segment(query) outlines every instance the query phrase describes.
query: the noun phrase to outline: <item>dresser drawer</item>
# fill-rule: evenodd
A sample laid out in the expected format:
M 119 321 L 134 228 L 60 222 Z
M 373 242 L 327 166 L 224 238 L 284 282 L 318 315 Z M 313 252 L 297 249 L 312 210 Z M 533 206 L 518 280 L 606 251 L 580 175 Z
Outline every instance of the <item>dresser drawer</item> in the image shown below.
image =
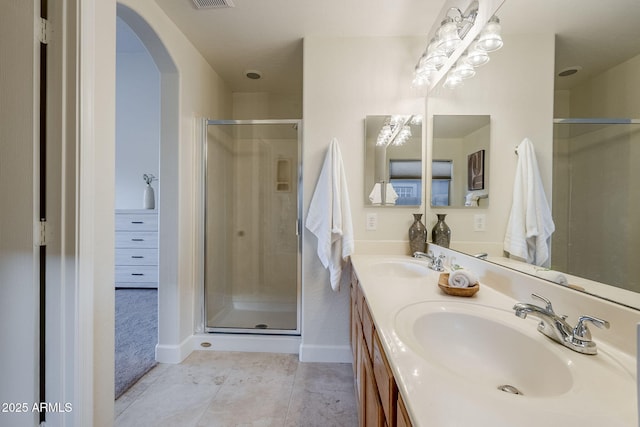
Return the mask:
M 157 232 L 146 232 L 142 231 L 138 232 L 126 231 L 117 231 L 115 234 L 115 244 L 116 248 L 158 248 L 158 236 Z
M 157 231 L 158 227 L 158 218 L 157 213 L 144 213 L 138 214 L 120 213 L 116 213 L 115 218 L 115 231 Z
M 157 266 L 116 266 L 115 271 L 115 281 L 117 286 L 120 283 L 157 283 L 158 279 L 158 270 Z
M 118 248 L 115 253 L 115 265 L 125 265 L 129 266 L 138 265 L 158 265 L 158 249 L 126 249 Z

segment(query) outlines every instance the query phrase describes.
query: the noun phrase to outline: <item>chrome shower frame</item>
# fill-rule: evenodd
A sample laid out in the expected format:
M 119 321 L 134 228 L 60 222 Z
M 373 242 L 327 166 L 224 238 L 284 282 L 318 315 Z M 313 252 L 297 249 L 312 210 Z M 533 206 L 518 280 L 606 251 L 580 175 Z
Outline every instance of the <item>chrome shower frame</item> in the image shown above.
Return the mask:
M 202 158 L 200 165 L 202 169 L 199 174 L 200 184 L 200 197 L 202 201 L 200 209 L 200 219 L 199 223 L 201 228 L 200 239 L 200 276 L 199 280 L 200 286 L 199 294 L 201 303 L 201 320 L 195 327 L 196 332 L 215 333 L 301 336 L 302 306 L 302 206 L 302 192 L 303 188 L 302 181 L 302 120 L 296 119 L 250 120 L 219 120 L 203 119 L 201 123 L 201 141 L 200 154 Z M 296 129 L 297 135 L 297 154 L 296 175 L 297 183 L 296 202 L 297 214 L 296 226 L 297 246 L 296 267 L 297 271 L 296 278 L 296 329 L 290 329 L 223 328 L 207 327 L 207 302 L 205 285 L 207 281 L 206 270 L 206 262 L 207 256 L 206 252 L 207 196 L 206 186 L 207 180 L 208 140 L 208 127 L 212 125 L 290 125 Z

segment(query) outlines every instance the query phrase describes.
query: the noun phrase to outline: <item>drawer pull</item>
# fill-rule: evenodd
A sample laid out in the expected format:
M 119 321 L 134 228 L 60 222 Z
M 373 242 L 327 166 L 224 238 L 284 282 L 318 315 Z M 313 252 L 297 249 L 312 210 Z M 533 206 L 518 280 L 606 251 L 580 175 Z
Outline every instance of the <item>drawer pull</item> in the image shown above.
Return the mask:
M 140 238 L 133 238 L 131 239 L 132 241 L 141 242 L 145 240 L 141 238 Z
M 134 255 L 130 257 L 133 259 L 143 259 L 144 257 L 145 256 L 140 256 Z
M 144 221 L 131 221 L 132 224 L 144 224 Z
M 142 273 L 131 273 L 132 276 L 144 276 L 144 274 Z

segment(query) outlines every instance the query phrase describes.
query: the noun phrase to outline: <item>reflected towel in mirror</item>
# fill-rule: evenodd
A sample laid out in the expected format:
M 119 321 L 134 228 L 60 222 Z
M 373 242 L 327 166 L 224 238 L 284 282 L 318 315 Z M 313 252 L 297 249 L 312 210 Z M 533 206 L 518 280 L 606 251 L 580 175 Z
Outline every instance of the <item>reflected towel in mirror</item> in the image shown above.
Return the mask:
M 387 205 L 395 205 L 396 200 L 398 199 L 398 195 L 392 185 L 393 184 L 387 183 L 386 186 L 385 197 L 384 204 Z
M 369 195 L 369 199 L 373 205 L 381 205 L 382 203 L 382 187 L 380 183 L 375 183 L 373 188 L 370 194 Z
M 526 262 L 540 266 L 548 266 L 550 258 L 549 253 L 549 238 L 556 229 L 551 215 L 551 211 L 546 198 L 532 142 L 526 137 L 517 148 L 518 160 L 514 183 L 512 206 L 504 241 L 504 250 L 510 254 L 526 260 Z

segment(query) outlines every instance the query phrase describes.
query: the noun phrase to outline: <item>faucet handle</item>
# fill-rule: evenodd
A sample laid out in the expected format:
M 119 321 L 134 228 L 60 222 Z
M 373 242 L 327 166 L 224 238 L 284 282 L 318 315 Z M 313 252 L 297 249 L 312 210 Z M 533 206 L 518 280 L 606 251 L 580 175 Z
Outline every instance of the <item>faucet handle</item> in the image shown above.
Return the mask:
M 610 325 L 609 321 L 586 315 L 580 317 L 576 326 L 573 331 L 573 338 L 583 342 L 588 342 L 592 340 L 591 333 L 586 323 L 589 322 L 600 328 L 610 329 Z
M 442 254 L 441 254 L 436 258 L 434 257 L 432 262 L 433 268 L 436 271 L 444 271 L 443 262 L 446 257 Z
M 542 301 L 546 304 L 546 311 L 550 313 L 554 313 L 554 312 L 551 301 L 550 300 L 540 295 L 533 293 L 532 292 L 531 296 L 538 299 Z

